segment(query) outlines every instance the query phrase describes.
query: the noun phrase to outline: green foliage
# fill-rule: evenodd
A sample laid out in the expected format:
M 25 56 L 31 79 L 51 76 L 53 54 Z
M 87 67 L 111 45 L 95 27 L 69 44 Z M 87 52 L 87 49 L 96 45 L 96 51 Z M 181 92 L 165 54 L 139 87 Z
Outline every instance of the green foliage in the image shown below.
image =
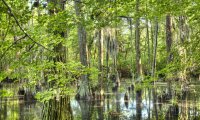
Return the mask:
M 15 94 L 13 92 L 9 90 L 3 90 L 5 89 L 1 90 L 0 91 L 0 97 L 11 97 Z
M 35 97 L 37 97 L 35 98 L 42 102 L 48 101 L 53 98 L 55 97 L 53 96 L 55 96 L 57 92 L 52 90 L 47 90 L 49 91 L 45 91 L 37 93 Z
M 98 83 L 98 78 L 99 72 L 97 68 L 93 67 L 90 68 L 86 71 L 89 73 L 89 77 L 90 85 L 92 86 L 96 86 Z

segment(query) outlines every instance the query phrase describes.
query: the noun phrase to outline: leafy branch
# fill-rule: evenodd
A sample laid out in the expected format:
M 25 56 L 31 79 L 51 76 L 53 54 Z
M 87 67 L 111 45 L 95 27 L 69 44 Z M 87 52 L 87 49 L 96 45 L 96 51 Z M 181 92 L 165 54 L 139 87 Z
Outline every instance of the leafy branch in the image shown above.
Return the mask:
M 23 29 L 18 20 L 12 11 L 11 7 L 7 4 L 5 0 L 2 0 L 2 1 L 4 4 L 8 9 L 11 15 L 14 19 L 16 23 L 20 29 L 25 35 L 26 36 L 33 42 L 39 46 L 40 46 L 47 50 L 52 52 L 53 51 L 49 49 L 44 46 L 38 42 L 33 39 L 27 32 Z
M 3 53 L 0 58 L 0 62 L 4 56 L 5 56 L 7 51 L 14 45 L 19 41 L 27 37 L 27 35 L 26 35 L 22 37 L 17 40 L 14 41 Z

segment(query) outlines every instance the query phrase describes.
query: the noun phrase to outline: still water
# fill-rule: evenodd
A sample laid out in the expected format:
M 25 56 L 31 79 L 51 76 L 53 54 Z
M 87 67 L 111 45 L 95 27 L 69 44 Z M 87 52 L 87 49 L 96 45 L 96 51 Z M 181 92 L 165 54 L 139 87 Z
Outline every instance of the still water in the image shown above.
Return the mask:
M 153 120 L 157 118 L 159 120 L 200 120 L 200 93 L 199 91 L 200 87 L 200 83 L 191 85 L 190 90 L 184 99 L 178 99 L 175 95 L 172 99 L 164 101 L 158 100 L 161 93 L 166 90 L 166 86 L 162 84 L 157 86 L 155 90 L 157 94 L 153 97 L 152 89 L 148 88 L 143 89 L 139 100 L 135 91 L 127 91 L 124 84 L 118 90 L 114 92 L 110 89 L 105 95 L 105 100 L 85 101 L 76 101 L 73 95 L 65 97 L 61 97 L 59 101 L 55 99 L 44 103 L 42 103 L 35 101 L 24 101 L 23 99 L 19 99 L 19 96 L 14 95 L 13 97 L 1 98 L 0 101 L 0 120 Z M 174 89 L 178 86 L 173 86 L 175 87 L 171 89 Z M 176 103 L 176 105 L 173 104 Z

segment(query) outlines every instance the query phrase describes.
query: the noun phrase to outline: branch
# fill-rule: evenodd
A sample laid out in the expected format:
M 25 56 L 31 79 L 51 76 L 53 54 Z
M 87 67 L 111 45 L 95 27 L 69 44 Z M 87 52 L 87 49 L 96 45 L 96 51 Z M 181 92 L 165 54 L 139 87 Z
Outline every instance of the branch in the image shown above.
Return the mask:
M 47 48 L 33 39 L 22 27 L 16 17 L 13 13 L 11 9 L 7 3 L 6 4 L 5 0 L 2 0 L 2 1 L 7 8 L 9 9 L 10 13 L 13 17 L 16 23 L 20 29 L 25 35 L 26 36 L 32 41 L 39 46 L 40 46 L 49 51 L 53 52 L 53 51 Z
M 133 19 L 133 17 L 127 16 L 117 16 L 121 18 Z

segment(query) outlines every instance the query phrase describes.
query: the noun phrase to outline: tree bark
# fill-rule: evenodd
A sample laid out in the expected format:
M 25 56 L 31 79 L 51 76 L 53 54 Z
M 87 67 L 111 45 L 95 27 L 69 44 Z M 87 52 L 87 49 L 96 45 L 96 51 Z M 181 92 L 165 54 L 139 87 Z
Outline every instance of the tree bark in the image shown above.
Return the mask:
M 140 27 L 139 29 L 140 24 L 139 21 L 140 21 L 138 15 L 136 21 L 135 26 L 135 43 L 136 57 L 136 74 L 137 72 L 136 76 L 138 80 L 142 79 L 140 78 L 142 74 L 141 63 L 141 59 L 140 44 Z M 137 16 L 139 13 L 139 0 L 136 0 L 136 10 Z
M 166 47 L 168 55 L 168 59 L 167 57 L 168 62 L 171 62 L 172 60 L 171 48 L 172 44 L 172 29 L 171 16 L 168 14 L 166 17 Z
M 98 43 L 99 47 L 98 45 L 98 59 L 99 57 L 98 62 L 98 67 L 100 72 L 99 77 L 99 81 L 101 89 L 102 89 L 102 86 L 103 82 L 102 84 L 103 74 L 103 30 L 99 30 L 99 34 Z
M 62 45 L 64 44 L 61 42 L 60 42 L 54 46 L 53 50 L 56 54 L 54 58 L 53 56 L 53 59 L 54 63 L 59 62 L 66 63 L 66 47 Z M 53 15 L 52 16 L 58 13 L 58 12 L 65 11 L 64 10 L 64 1 L 62 0 L 61 1 L 55 0 L 49 0 L 49 2 L 52 2 L 54 6 L 53 8 L 49 10 L 49 15 Z M 59 32 L 55 30 L 53 31 L 54 35 L 59 35 L 64 38 L 65 36 L 65 31 L 59 31 Z M 52 67 L 52 73 L 57 74 L 60 72 L 55 66 L 53 69 Z M 54 83 L 56 82 L 52 81 L 50 82 L 49 83 L 49 87 L 53 87 L 55 85 Z M 61 5 L 58 7 L 60 7 L 60 11 L 59 10 L 58 11 L 56 7 L 57 5 Z
M 87 56 L 87 51 L 86 36 L 86 31 L 83 25 L 79 21 L 78 26 L 78 35 L 79 43 L 80 57 L 80 61 L 83 66 L 88 67 Z M 77 94 L 80 98 L 81 99 L 89 99 L 89 91 L 88 80 L 88 76 L 86 75 L 82 75 L 81 78 L 82 81 Z M 73 2 L 75 3 L 75 6 L 76 16 L 79 18 L 83 18 L 83 16 L 81 12 L 81 11 L 82 6 L 81 8 L 82 3 L 81 0 L 77 0 Z
M 153 57 L 152 70 L 152 77 L 155 77 L 156 61 L 157 51 L 157 45 L 158 31 L 158 23 L 156 19 L 155 28 L 155 36 L 153 44 L 154 44 L 153 47 L 154 47 L 153 50 Z
M 128 22 L 129 20 L 130 32 L 130 36 L 131 46 L 134 46 L 133 31 L 133 26 L 132 28 L 133 23 L 132 22 L 132 18 L 127 18 Z M 134 67 L 133 63 L 134 57 L 133 58 L 134 52 L 134 48 L 131 48 L 131 54 L 132 52 L 131 61 L 131 71 L 132 79 L 131 80 L 133 86 L 134 83 Z
M 140 43 L 140 27 L 139 29 L 140 23 L 139 10 L 139 6 L 140 0 L 136 0 L 136 13 L 137 17 L 136 15 L 135 31 L 135 43 L 136 59 L 136 77 L 139 82 L 141 81 L 142 77 L 141 61 Z M 136 90 L 136 114 L 137 120 L 141 120 L 141 108 L 142 94 L 142 90 L 140 89 L 138 90 Z
M 156 18 L 155 27 L 155 36 L 153 44 L 154 44 L 153 47 L 154 47 L 153 50 L 153 56 L 152 71 L 152 76 L 154 80 L 154 88 L 155 86 L 155 77 L 156 63 L 157 49 L 157 45 L 158 31 L 158 22 Z M 157 100 L 156 102 L 156 100 L 157 96 L 155 88 L 152 89 L 153 97 L 154 109 L 156 117 L 156 120 L 158 120 L 157 103 L 156 105 Z
M 172 60 L 172 55 L 171 51 L 172 41 L 172 29 L 171 16 L 168 14 L 166 17 L 166 47 L 168 56 L 167 61 L 169 64 Z M 168 84 L 168 88 L 169 96 L 171 96 L 171 83 L 169 79 Z
M 147 72 L 149 76 L 151 63 L 151 59 L 150 55 L 151 57 L 150 50 L 150 45 L 149 32 L 148 20 L 146 17 L 146 38 L 147 42 L 148 54 L 148 66 L 147 64 L 148 71 Z
M 186 52 L 187 54 L 186 48 L 184 46 L 185 41 L 187 40 L 189 36 L 189 32 L 188 28 L 186 24 L 186 17 L 182 16 L 179 17 L 179 22 L 180 26 L 179 27 L 180 35 L 180 39 L 181 45 L 179 49 L 179 54 L 181 57 L 181 63 L 182 65 L 186 65 L 186 61 L 187 57 Z M 186 78 L 186 66 L 184 66 L 184 69 L 181 74 L 182 81 L 184 81 L 188 82 Z

